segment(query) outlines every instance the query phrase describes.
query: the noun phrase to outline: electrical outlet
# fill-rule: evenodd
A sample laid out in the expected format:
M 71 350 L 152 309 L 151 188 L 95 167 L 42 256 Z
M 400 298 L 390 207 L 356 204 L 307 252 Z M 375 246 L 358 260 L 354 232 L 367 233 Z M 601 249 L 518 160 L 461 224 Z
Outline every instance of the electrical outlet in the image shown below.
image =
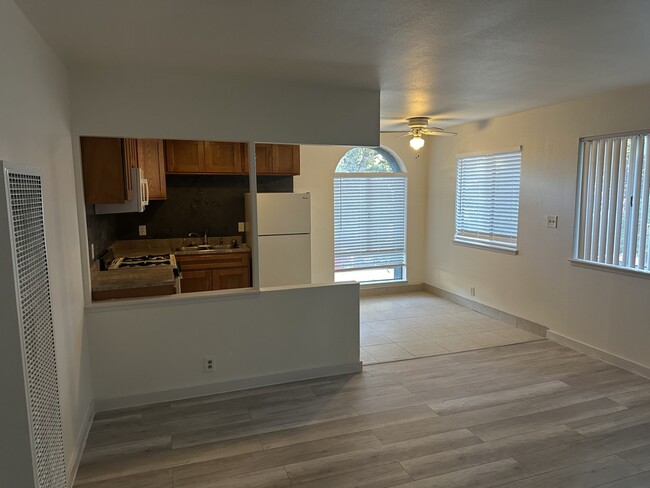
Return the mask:
M 139 225 L 138 228 L 139 236 L 146 236 L 147 234 L 147 229 L 146 225 Z
M 245 222 L 238 222 L 238 232 L 245 232 L 246 228 L 245 227 Z
M 550 216 L 546 216 L 546 224 L 547 228 L 557 228 L 558 216 L 548 215 Z
M 204 359 L 204 371 L 205 373 L 214 372 L 215 368 L 215 357 L 213 356 L 205 356 Z
M 470 290 L 470 294 L 471 296 L 475 296 L 475 287 L 471 287 Z

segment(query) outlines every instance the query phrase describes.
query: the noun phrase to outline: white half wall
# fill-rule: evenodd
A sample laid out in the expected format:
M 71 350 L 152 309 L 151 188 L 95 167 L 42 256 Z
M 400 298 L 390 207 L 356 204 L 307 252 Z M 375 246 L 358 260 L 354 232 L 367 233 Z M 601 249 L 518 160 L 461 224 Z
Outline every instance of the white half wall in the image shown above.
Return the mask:
M 650 86 L 626 89 L 457 127 L 458 137 L 436 139 L 430 148 L 427 248 L 427 283 L 455 294 L 468 297 L 471 286 L 476 288 L 476 301 L 543 325 L 560 335 L 646 367 L 650 366 L 650 279 L 641 278 L 571 265 L 576 180 L 578 159 L 578 141 L 580 137 L 650 128 Z M 519 221 L 519 255 L 510 255 L 453 244 L 456 158 L 458 154 L 489 152 L 511 149 L 523 145 Z M 558 229 L 546 228 L 546 215 L 558 215 Z
M 195 75 L 162 72 L 126 70 L 95 70 L 87 68 L 71 71 L 71 88 L 73 132 L 80 135 L 147 137 L 174 139 L 248 141 L 290 143 L 378 145 L 379 129 L 379 90 L 371 90 L 299 84 L 284 81 L 236 78 L 231 76 Z
M 40 169 L 44 187 L 46 236 L 49 262 L 53 314 L 66 460 L 71 471 L 80 444 L 85 440 L 84 424 L 92 404 L 92 394 L 86 343 L 83 332 L 83 297 L 75 183 L 73 170 L 66 69 L 11 0 L 0 0 L 0 114 L 0 159 L 9 161 L 16 166 L 24 165 Z M 0 310 L 5 310 L 6 300 L 14 300 L 15 296 L 0 295 Z M 2 322 L 2 327 L 16 325 Z
M 313 377 L 359 371 L 359 286 L 355 284 L 331 285 L 263 289 L 259 292 L 206 293 L 117 303 L 93 304 L 86 308 L 94 390 L 98 409 L 107 409 L 219 392 Z M 215 372 L 204 373 L 205 356 L 215 356 Z
M 350 147 L 336 146 L 308 146 L 301 146 L 301 174 L 294 178 L 294 192 L 310 192 L 312 197 L 312 282 L 317 283 L 329 283 L 334 281 L 334 198 L 333 179 L 337 164 Z M 381 145 L 393 151 L 403 162 L 407 170 L 408 183 L 407 210 L 407 279 L 409 284 L 420 284 L 424 282 L 425 270 L 426 205 L 428 164 L 426 151 L 415 152 L 408 144 L 409 138 L 396 134 L 381 134 Z

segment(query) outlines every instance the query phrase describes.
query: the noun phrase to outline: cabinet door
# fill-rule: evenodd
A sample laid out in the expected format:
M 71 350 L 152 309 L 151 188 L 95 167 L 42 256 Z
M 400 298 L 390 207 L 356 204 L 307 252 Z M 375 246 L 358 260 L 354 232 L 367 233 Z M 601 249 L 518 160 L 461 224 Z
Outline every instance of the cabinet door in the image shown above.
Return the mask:
M 165 140 L 166 166 L 168 173 L 200 173 L 205 171 L 204 150 L 204 145 L 202 141 Z
M 162 140 L 152 139 L 137 139 L 138 166 L 143 170 L 144 176 L 148 180 L 149 192 L 149 198 L 153 200 L 166 200 L 165 160 L 164 151 L 164 146 Z
M 243 174 L 243 158 L 246 145 L 242 143 L 205 141 L 204 146 L 205 172 L 209 173 L 232 174 Z
M 300 146 L 297 145 L 276 144 L 272 146 L 272 173 L 280 175 L 296 175 L 300 174 Z
M 272 174 L 272 144 L 255 144 L 256 166 L 256 174 L 261 175 L 268 175 Z M 248 168 L 246 168 L 246 172 L 248 172 Z
M 134 183 L 131 170 L 138 167 L 137 141 L 134 139 L 124 139 L 123 141 L 125 181 L 126 181 L 127 195 L 126 200 L 132 200 L 134 193 Z
M 249 268 L 225 268 L 223 269 L 216 269 L 212 271 L 212 289 L 215 290 L 242 288 L 250 287 L 250 277 Z
M 128 182 L 126 178 L 127 172 L 130 175 L 125 164 L 123 142 L 118 138 L 92 137 L 80 137 L 85 200 L 86 204 L 117 204 L 124 203 L 129 197 Z
M 181 293 L 187 293 L 213 290 L 212 283 L 212 272 L 208 269 L 200 270 L 182 271 L 182 278 L 180 283 L 181 289 Z

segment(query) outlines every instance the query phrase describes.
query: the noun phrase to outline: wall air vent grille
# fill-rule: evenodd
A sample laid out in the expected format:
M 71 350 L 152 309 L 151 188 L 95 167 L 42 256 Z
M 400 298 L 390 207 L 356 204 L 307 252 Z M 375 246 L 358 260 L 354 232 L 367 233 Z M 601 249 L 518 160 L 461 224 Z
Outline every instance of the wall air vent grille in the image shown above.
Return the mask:
M 26 382 L 28 393 L 34 469 L 39 488 L 63 488 L 67 487 L 59 397 L 51 301 L 45 235 L 41 180 L 40 176 L 5 170 L 6 186 L 9 199 L 10 223 L 14 246 L 14 258 L 21 322 L 20 326 L 23 340 L 23 353 Z

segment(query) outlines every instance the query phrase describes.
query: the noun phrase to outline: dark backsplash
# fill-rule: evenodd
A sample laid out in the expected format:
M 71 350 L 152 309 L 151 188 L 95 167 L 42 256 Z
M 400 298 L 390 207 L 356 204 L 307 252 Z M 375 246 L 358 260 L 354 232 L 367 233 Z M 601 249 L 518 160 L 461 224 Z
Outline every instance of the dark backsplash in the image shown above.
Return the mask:
M 115 215 L 94 215 L 94 205 L 86 205 L 86 213 L 87 229 L 89 245 L 94 244 L 95 254 L 96 258 L 100 257 L 117 238 Z M 92 254 L 91 259 L 92 262 Z
M 147 238 L 167 238 L 187 236 L 191 232 L 202 233 L 207 229 L 210 236 L 238 235 L 237 223 L 245 221 L 244 196 L 249 190 L 248 176 L 182 175 L 168 175 L 166 179 L 167 187 L 167 201 L 151 201 L 144 213 L 117 214 L 113 216 L 115 220 L 115 240 L 138 239 L 138 225 L 147 225 Z M 258 180 L 258 192 L 293 192 L 293 176 L 260 176 Z

